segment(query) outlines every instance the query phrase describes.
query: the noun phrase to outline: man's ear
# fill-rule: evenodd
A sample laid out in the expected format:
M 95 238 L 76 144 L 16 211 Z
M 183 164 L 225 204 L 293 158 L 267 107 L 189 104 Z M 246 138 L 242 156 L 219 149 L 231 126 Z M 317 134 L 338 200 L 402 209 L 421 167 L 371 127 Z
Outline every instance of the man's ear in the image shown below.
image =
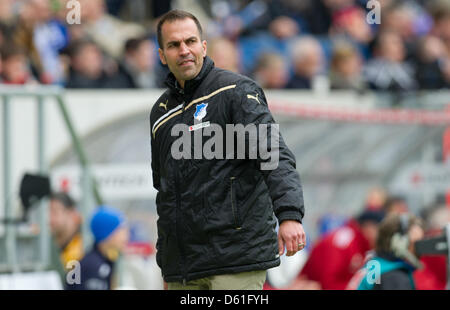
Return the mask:
M 207 53 L 207 41 L 205 40 L 204 39 L 202 43 L 203 47 L 203 57 L 205 57 Z
M 158 48 L 159 58 L 160 56 L 160 61 L 161 61 L 163 65 L 167 65 L 167 62 L 166 62 L 163 50 L 160 48 Z

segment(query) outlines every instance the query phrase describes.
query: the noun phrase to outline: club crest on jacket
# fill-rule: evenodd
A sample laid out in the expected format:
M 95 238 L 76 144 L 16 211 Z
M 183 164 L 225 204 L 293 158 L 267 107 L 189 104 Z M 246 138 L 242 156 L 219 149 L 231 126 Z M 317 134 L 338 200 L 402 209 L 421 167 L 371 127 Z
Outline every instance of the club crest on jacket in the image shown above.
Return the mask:
M 195 119 L 200 121 L 205 117 L 207 113 L 206 108 L 207 110 L 208 103 L 200 103 L 202 104 L 197 104 L 195 114 L 194 112 L 194 117 Z

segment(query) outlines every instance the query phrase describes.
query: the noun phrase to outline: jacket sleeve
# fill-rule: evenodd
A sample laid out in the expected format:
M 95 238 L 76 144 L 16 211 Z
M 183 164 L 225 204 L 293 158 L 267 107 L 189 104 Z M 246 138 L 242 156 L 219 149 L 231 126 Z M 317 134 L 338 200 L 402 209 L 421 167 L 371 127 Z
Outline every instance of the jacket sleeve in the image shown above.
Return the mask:
M 246 141 L 249 149 L 254 148 L 258 148 L 256 163 L 257 167 L 263 176 L 273 203 L 274 212 L 280 223 L 285 220 L 298 220 L 301 224 L 304 214 L 304 206 L 303 193 L 299 174 L 296 169 L 296 164 L 295 157 L 286 145 L 279 131 L 279 126 L 275 122 L 268 107 L 266 99 L 263 91 L 257 84 L 250 80 L 246 80 L 238 85 L 235 91 L 236 98 L 233 102 L 232 116 L 234 124 L 241 124 L 245 126 L 253 124 L 257 131 L 257 144 L 247 136 Z
M 150 116 L 150 134 L 151 142 L 150 140 L 151 152 L 151 166 L 152 172 L 153 186 L 158 192 L 160 189 L 160 175 L 159 168 L 160 170 L 159 155 L 158 148 L 157 148 L 155 139 L 152 133 L 152 127 L 155 121 L 156 121 L 154 115 L 153 110 Z

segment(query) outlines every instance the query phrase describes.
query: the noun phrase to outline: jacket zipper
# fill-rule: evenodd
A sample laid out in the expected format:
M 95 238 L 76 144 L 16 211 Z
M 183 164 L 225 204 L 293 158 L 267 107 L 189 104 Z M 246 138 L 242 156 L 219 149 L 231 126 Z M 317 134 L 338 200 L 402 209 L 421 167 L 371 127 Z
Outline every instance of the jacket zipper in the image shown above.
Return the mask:
M 239 230 L 243 227 L 240 226 L 240 223 L 237 212 L 237 207 L 235 203 L 233 187 L 234 181 L 237 178 L 235 177 L 230 177 L 231 187 L 230 186 L 231 200 L 231 204 L 234 221 L 235 225 L 235 229 Z

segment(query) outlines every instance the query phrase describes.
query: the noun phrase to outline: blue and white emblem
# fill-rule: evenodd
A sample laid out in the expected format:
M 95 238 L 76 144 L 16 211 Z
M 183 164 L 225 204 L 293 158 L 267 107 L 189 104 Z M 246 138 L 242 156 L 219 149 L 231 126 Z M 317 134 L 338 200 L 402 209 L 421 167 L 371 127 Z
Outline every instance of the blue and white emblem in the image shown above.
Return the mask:
M 205 117 L 207 113 L 206 108 L 207 110 L 208 103 L 200 103 L 202 104 L 197 104 L 195 113 L 194 114 L 194 118 L 199 121 L 200 121 Z

